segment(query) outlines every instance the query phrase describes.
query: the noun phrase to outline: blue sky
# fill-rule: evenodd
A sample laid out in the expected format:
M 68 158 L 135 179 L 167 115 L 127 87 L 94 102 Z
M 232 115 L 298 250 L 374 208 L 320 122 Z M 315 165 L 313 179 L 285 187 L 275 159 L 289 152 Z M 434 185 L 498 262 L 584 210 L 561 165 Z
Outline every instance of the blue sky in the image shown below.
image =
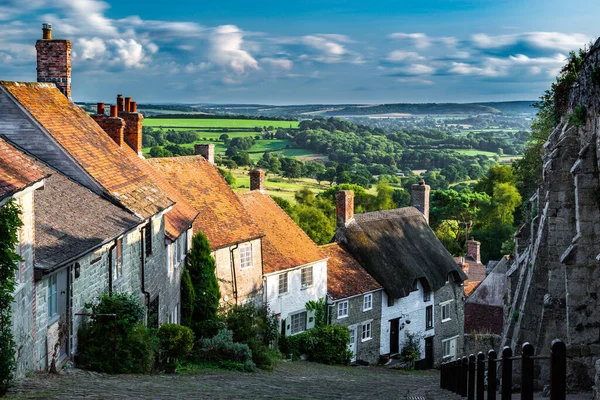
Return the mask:
M 308 103 L 456 102 L 518 100 L 534 100 L 549 87 L 569 51 L 582 47 L 600 35 L 597 0 L 585 0 L 566 3 L 562 0 L 427 0 L 413 1 L 391 0 L 306 0 L 302 1 L 180 0 L 176 1 L 140 0 L 0 0 L 0 79 L 35 81 L 35 40 L 41 37 L 41 22 L 52 22 L 55 38 L 69 38 L 73 45 L 73 96 L 76 101 L 111 101 L 117 92 L 133 97 L 139 102 L 298 104 Z

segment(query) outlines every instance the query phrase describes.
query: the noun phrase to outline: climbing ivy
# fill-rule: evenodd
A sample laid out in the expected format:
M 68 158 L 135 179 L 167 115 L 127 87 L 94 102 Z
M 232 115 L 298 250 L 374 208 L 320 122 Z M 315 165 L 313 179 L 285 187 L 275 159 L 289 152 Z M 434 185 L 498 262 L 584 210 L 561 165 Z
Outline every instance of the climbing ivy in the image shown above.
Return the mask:
M 20 209 L 12 199 L 7 204 L 0 208 L 0 395 L 5 393 L 8 389 L 12 380 L 16 366 L 15 357 L 15 343 L 12 334 L 11 314 L 13 298 L 13 294 L 16 286 L 15 271 L 18 266 L 18 262 L 22 260 L 15 250 L 18 240 L 18 231 L 22 224 L 20 217 Z

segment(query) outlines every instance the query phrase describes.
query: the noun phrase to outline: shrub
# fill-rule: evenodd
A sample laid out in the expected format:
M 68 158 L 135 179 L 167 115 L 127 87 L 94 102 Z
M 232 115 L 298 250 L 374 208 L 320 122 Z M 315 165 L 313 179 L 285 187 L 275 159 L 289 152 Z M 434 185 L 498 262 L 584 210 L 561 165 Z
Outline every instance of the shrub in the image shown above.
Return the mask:
M 188 269 L 184 268 L 181 279 L 181 321 L 182 325 L 191 328 L 193 327 L 193 319 L 192 319 L 196 297 L 195 291 L 191 279 Z
M 142 324 L 144 309 L 134 294 L 116 293 L 111 295 L 103 293 L 97 301 L 85 306 L 94 314 L 117 314 L 117 344 L 115 353 L 114 346 L 114 327 L 112 318 L 103 317 L 91 318 L 78 331 L 79 347 L 83 360 L 83 364 L 90 369 L 113 374 L 120 373 L 141 373 L 150 372 L 153 366 L 157 347 L 157 341 L 153 331 Z
M 569 115 L 569 122 L 577 126 L 581 126 L 585 125 L 587 114 L 587 110 L 585 105 L 581 104 L 574 109 L 573 113 Z
M 190 353 L 194 343 L 194 335 L 191 329 L 187 327 L 175 324 L 164 324 L 157 330 L 157 336 L 159 343 L 159 362 L 168 372 L 174 372 L 178 359 L 185 357 Z
M 303 354 L 307 354 L 310 360 L 326 364 L 343 364 L 352 357 L 348 347 L 350 339 L 349 331 L 346 327 L 338 325 L 325 325 L 310 329 L 307 331 L 293 336 L 287 337 L 282 341 L 283 345 L 282 352 L 290 354 L 295 358 Z
M 248 371 L 253 371 L 256 366 L 252 360 L 252 353 L 248 345 L 240 343 L 233 342 L 233 332 L 226 329 L 222 329 L 214 337 L 210 338 L 202 339 L 197 342 L 197 349 L 196 353 L 200 360 L 219 363 L 228 362 L 232 362 L 244 365 L 244 369 Z
M 407 361 L 416 361 L 420 359 L 421 353 L 420 342 L 421 338 L 418 334 L 414 333 L 406 332 L 407 341 L 405 343 L 402 349 L 401 356 Z

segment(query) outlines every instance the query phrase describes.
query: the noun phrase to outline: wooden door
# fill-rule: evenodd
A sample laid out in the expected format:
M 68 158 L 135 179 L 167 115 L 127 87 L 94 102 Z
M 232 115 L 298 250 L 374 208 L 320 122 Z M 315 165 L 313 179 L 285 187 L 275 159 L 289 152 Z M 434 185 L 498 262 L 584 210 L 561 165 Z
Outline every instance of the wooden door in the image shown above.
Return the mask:
M 434 357 L 433 350 L 433 337 L 429 337 L 425 339 L 425 368 L 429 369 L 433 368 L 433 361 Z
M 390 320 L 390 353 L 393 354 L 399 353 L 399 324 L 400 318 L 398 318 Z
M 356 327 L 349 329 L 350 337 L 350 341 L 348 347 L 351 352 L 352 352 L 352 356 L 351 361 L 356 361 L 357 345 L 357 339 L 356 335 L 357 329 Z

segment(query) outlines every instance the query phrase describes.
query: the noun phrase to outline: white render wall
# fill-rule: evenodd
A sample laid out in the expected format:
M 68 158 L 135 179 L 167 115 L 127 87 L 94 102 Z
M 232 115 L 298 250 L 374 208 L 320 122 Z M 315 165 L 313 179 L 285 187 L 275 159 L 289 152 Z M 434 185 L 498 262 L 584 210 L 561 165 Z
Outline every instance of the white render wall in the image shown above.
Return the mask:
M 286 319 L 290 314 L 294 314 L 305 310 L 305 305 L 308 301 L 312 300 L 316 301 L 327 296 L 327 263 L 325 259 L 317 262 L 299 267 L 293 268 L 278 272 L 265 275 L 266 279 L 264 293 L 266 301 L 271 311 L 276 314 L 280 314 L 280 320 Z M 313 286 L 303 289 L 301 287 L 301 269 L 312 265 L 313 269 Z M 279 275 L 286 272 L 288 273 L 288 292 L 280 296 L 278 291 L 279 285 Z M 314 315 L 309 313 L 307 321 L 307 329 L 314 326 Z
M 434 335 L 435 327 L 426 331 L 426 307 L 434 305 L 434 291 L 430 292 L 430 300 L 424 303 L 424 290 L 421 282 L 418 282 L 418 290 L 410 293 L 409 296 L 399 299 L 395 299 L 393 307 L 388 307 L 388 298 L 386 293 L 382 290 L 382 310 L 381 325 L 380 348 L 381 355 L 390 353 L 390 320 L 401 317 L 400 323 L 399 338 L 400 345 L 399 347 L 400 353 L 406 340 L 406 333 L 417 333 L 421 338 L 420 342 L 421 358 L 424 358 L 425 343 L 424 339 Z M 432 312 L 432 322 L 435 324 L 433 315 L 434 309 Z M 411 324 L 406 324 L 406 320 L 410 320 Z M 404 328 L 401 327 L 404 323 Z

